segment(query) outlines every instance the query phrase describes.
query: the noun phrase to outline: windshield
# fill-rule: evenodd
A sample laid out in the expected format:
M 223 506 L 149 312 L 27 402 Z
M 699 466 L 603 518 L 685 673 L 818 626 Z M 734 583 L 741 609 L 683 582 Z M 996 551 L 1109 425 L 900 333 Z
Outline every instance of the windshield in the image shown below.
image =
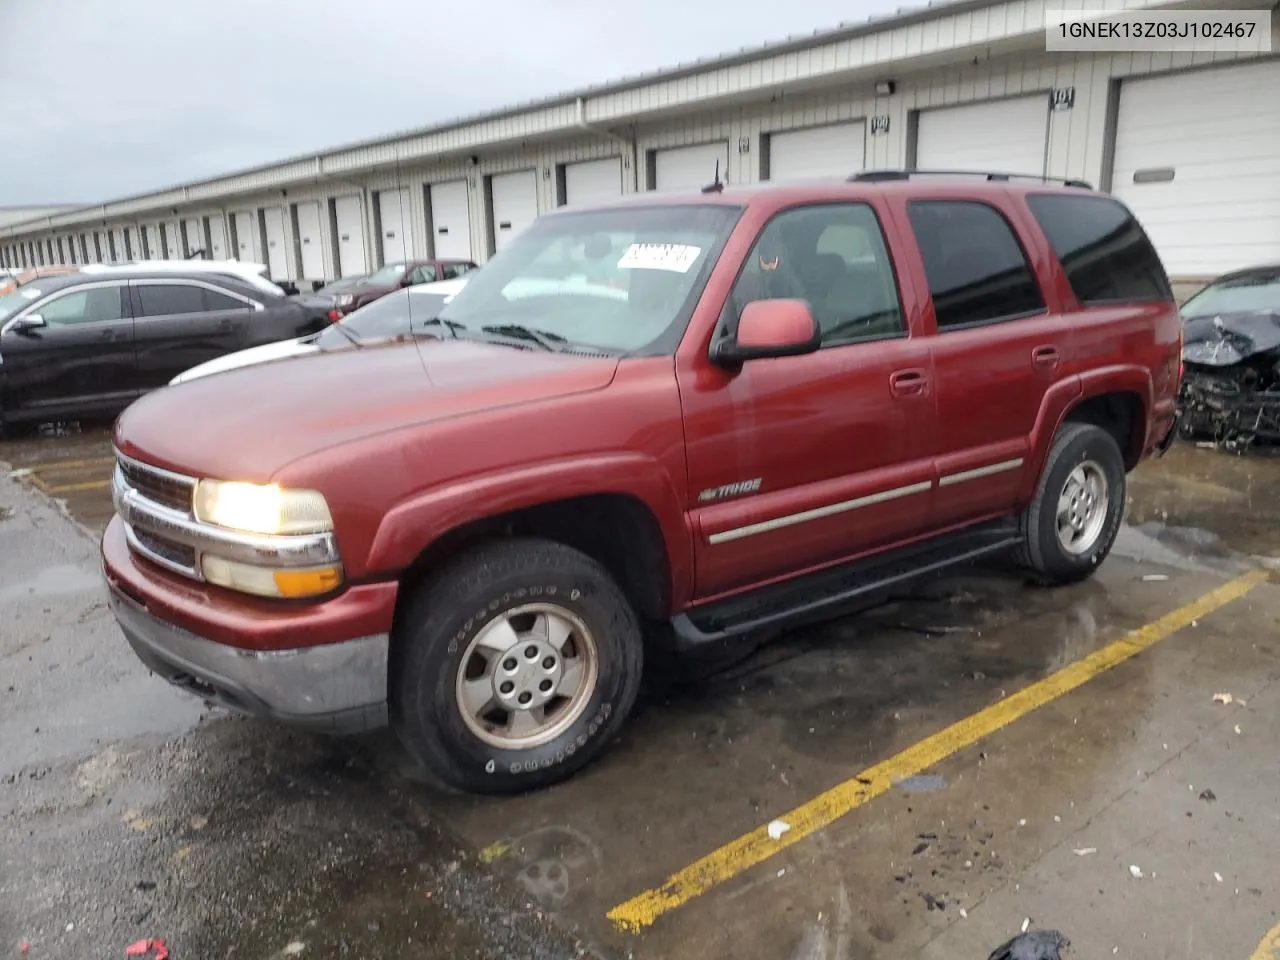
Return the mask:
M 1231 312 L 1280 311 L 1280 272 L 1253 275 L 1210 284 L 1183 304 L 1181 311 L 1184 319 Z
M 36 287 L 28 283 L 0 297 L 0 324 L 14 315 L 33 300 L 41 296 L 43 292 L 41 288 Z
M 384 266 L 358 282 L 364 284 L 388 284 L 395 283 L 404 274 L 408 267 L 407 263 L 392 263 Z
M 639 350 L 655 343 L 678 322 L 686 319 L 723 244 L 742 209 L 723 205 L 673 205 L 621 208 L 551 216 L 536 221 L 489 261 L 440 313 L 440 319 L 460 336 L 509 333 L 512 327 L 527 327 L 550 338 L 613 353 Z
M 410 331 L 410 315 L 418 319 L 419 324 L 436 316 L 448 298 L 447 294 L 424 293 L 403 288 L 354 311 L 336 324 L 326 328 L 313 341 L 322 348 L 350 346 L 352 336 L 358 341 L 370 341 L 409 335 Z

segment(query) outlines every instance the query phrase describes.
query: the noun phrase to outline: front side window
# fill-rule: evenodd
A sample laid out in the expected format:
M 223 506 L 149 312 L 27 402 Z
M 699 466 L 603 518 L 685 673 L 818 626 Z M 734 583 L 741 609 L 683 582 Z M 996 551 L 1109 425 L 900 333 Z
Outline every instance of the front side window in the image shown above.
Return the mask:
M 135 288 L 138 292 L 141 305 L 141 316 L 146 317 L 197 313 L 204 312 L 203 289 L 192 285 L 172 284 L 140 284 Z
M 473 268 L 468 264 L 448 264 L 443 267 L 442 275 L 442 279 L 453 279 L 468 272 Z
M 803 299 L 809 306 L 822 333 L 823 346 L 905 335 L 906 329 L 893 269 L 878 219 L 869 204 L 859 202 L 810 206 L 781 212 L 766 225 L 751 251 L 726 306 L 725 330 L 735 327 L 743 309 L 752 301 L 766 299 Z
M 408 280 L 408 284 L 411 285 L 433 282 L 437 279 L 437 271 L 434 265 L 426 264 L 418 267 L 411 273 Z
M 71 326 L 89 323 L 116 321 L 125 317 L 122 302 L 122 287 L 101 287 L 74 291 L 53 298 L 37 306 L 35 310 L 49 326 Z
M 1043 312 L 1046 307 L 1040 287 L 1010 224 L 995 208 L 983 202 L 950 200 L 919 200 L 908 203 L 909 217 L 925 268 L 939 331 L 1010 320 Z
M 1185 319 L 1229 313 L 1240 313 L 1262 311 L 1280 312 L 1280 270 L 1261 270 L 1212 282 L 1186 301 L 1181 308 L 1182 315 Z
M 717 204 L 641 206 L 558 214 L 536 220 L 493 257 L 439 313 L 440 320 L 462 336 L 499 335 L 515 326 L 538 331 L 545 341 L 573 344 L 613 353 L 673 348 L 682 324 L 687 322 L 712 266 L 742 211 L 739 207 Z
M 1035 194 L 1027 197 L 1028 205 L 1059 259 L 1078 300 L 1084 305 L 1121 301 L 1172 300 L 1172 291 L 1160 259 L 1141 226 L 1125 207 L 1111 198 L 1094 195 Z

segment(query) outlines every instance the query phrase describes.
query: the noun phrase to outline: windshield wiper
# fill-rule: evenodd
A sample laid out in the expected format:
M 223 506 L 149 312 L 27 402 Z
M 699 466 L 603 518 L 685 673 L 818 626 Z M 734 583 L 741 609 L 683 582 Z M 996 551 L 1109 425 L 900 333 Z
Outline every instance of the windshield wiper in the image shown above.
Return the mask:
M 480 327 L 482 332 L 526 340 L 537 343 L 545 349 L 554 352 L 569 342 L 566 338 L 557 334 L 531 328 L 518 324 L 499 324 Z
M 420 326 L 440 325 L 445 327 L 450 330 L 456 339 L 458 331 L 468 329 L 465 325 L 457 321 L 449 320 L 436 316 L 421 322 Z
M 331 324 L 330 329 L 336 328 L 339 332 L 355 346 L 359 348 L 364 344 L 354 334 L 347 330 L 342 322 Z

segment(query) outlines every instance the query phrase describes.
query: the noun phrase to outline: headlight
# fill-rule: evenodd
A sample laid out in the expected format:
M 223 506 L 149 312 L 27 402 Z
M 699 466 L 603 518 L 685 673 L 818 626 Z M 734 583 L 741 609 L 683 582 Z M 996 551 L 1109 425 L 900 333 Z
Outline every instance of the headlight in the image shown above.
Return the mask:
M 193 505 L 196 518 L 203 522 L 244 532 L 271 535 L 305 534 L 327 532 L 333 529 L 332 517 L 324 497 L 316 491 L 283 489 L 276 485 L 260 485 L 238 482 L 203 480 L 197 485 Z

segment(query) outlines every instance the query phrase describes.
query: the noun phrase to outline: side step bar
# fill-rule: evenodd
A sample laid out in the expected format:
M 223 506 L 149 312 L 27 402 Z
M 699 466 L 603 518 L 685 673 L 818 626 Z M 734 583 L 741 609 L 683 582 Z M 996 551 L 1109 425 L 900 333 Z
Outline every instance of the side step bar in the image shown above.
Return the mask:
M 983 524 L 846 565 L 828 569 L 738 596 L 697 607 L 670 620 L 680 646 L 696 646 L 798 621 L 961 564 L 1009 550 L 1021 541 L 1014 517 Z

